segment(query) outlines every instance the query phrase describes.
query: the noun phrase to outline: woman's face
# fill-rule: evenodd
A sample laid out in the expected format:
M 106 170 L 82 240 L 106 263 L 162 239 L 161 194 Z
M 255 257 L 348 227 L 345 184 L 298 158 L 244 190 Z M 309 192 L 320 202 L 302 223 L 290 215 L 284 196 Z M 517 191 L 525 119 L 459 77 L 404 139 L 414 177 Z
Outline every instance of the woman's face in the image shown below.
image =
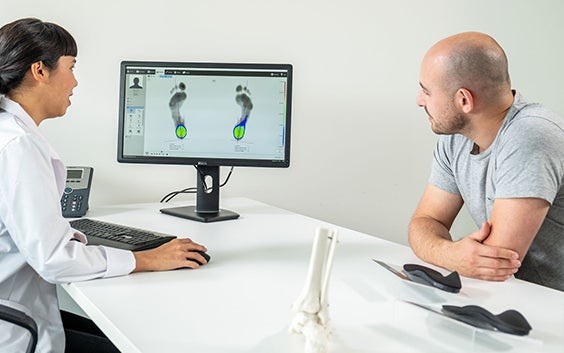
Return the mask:
M 58 65 L 49 72 L 48 89 L 46 92 L 47 96 L 45 111 L 46 118 L 63 116 L 67 109 L 71 104 L 70 99 L 73 90 L 78 84 L 73 72 L 76 61 L 75 57 L 69 56 L 61 56 L 58 61 Z

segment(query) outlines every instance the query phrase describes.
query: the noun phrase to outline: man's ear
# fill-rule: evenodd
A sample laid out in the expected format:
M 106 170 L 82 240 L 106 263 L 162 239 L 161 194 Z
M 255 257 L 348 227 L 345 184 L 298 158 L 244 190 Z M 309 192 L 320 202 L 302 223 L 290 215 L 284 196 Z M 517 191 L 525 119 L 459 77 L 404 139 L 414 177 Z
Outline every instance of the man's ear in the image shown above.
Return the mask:
M 38 61 L 33 63 L 30 68 L 30 72 L 33 79 L 38 82 L 42 82 L 49 78 L 49 72 L 47 68 L 45 66 L 42 61 Z
M 466 114 L 470 113 L 473 110 L 474 106 L 474 98 L 472 94 L 468 89 L 464 88 L 459 88 L 456 93 L 455 96 L 455 103 L 458 108 L 459 109 Z

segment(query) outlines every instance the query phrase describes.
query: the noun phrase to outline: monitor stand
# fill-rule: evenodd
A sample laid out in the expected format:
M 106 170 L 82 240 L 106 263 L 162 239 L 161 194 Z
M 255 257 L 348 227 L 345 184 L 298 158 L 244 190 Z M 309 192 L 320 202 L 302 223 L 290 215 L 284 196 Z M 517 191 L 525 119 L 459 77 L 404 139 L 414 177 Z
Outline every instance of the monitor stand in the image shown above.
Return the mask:
M 170 215 L 188 219 L 207 223 L 235 219 L 239 217 L 239 214 L 228 210 L 219 209 L 219 176 L 220 166 L 197 166 L 197 193 L 196 206 L 190 206 L 161 209 L 160 212 Z M 211 179 L 212 183 L 211 188 L 206 189 L 203 181 L 207 179 Z

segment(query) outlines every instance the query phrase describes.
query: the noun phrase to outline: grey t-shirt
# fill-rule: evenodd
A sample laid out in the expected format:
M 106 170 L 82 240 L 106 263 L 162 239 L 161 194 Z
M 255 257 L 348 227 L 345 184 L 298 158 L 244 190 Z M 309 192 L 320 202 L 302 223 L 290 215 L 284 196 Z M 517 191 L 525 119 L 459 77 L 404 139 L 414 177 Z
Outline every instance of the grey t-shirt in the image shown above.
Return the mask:
M 519 198 L 532 197 L 547 200 L 551 205 L 547 216 L 535 238 L 515 277 L 564 291 L 564 118 L 535 103 L 527 103 L 520 94 L 516 94 L 513 105 L 508 112 L 500 129 L 492 145 L 485 151 L 476 155 L 470 154 L 475 143 L 460 134 L 440 136 L 436 146 L 430 179 L 430 183 L 448 192 L 461 195 L 477 227 L 490 218 L 491 209 L 496 198 Z

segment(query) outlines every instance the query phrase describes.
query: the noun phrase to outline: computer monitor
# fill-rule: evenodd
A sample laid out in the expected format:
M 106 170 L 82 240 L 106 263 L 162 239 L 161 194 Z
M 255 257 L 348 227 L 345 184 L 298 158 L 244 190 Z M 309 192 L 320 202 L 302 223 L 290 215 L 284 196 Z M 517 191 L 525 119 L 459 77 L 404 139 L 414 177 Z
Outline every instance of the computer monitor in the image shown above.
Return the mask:
M 237 213 L 219 208 L 219 176 L 220 166 L 273 167 L 288 167 L 290 160 L 290 137 L 292 78 L 292 66 L 288 64 L 208 63 L 124 61 L 121 63 L 118 150 L 118 161 L 126 163 L 193 165 L 197 167 L 197 194 L 195 206 L 167 208 L 160 212 L 199 221 L 208 222 L 237 218 Z

